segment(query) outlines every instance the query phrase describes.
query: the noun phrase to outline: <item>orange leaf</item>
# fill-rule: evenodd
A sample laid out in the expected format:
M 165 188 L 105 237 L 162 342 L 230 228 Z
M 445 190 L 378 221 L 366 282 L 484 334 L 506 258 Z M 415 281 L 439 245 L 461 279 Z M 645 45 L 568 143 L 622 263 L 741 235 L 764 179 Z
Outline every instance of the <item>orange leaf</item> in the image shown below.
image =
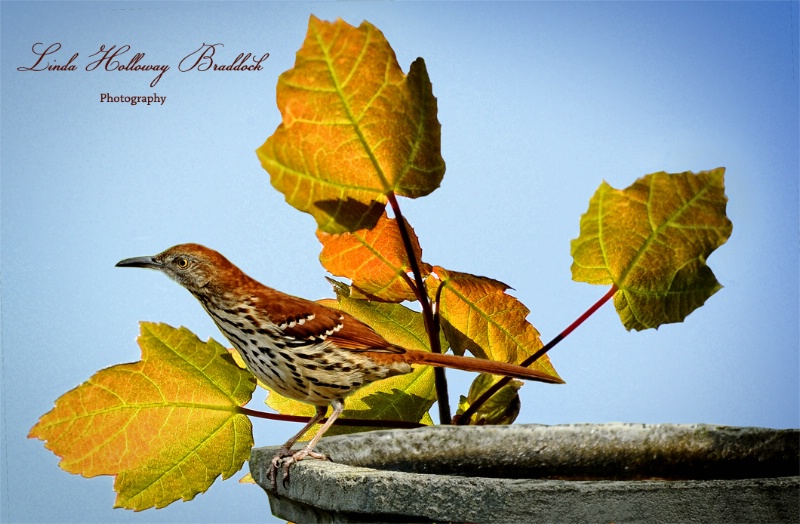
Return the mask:
M 117 365 L 100 371 L 83 384 L 61 396 L 52 411 L 42 416 L 28 436 L 46 441 L 46 447 L 62 458 L 59 466 L 68 472 L 85 476 L 116 475 L 115 488 L 118 494 L 115 506 L 138 510 L 154 507 L 163 507 L 178 499 L 189 500 L 209 487 L 219 475 L 228 478 L 239 470 L 248 457 L 253 443 L 251 425 L 247 416 L 238 412 L 238 407 L 248 403 L 256 384 L 249 372 L 238 369 L 224 348 L 212 340 L 204 344 L 186 329 L 142 322 L 139 340 L 143 360 L 134 363 Z
M 320 258 L 322 265 L 332 274 L 351 279 L 353 289 L 372 299 L 391 302 L 399 302 L 405 300 L 415 300 L 415 295 L 405 277 L 410 270 L 409 260 L 395 219 L 391 219 L 384 213 L 374 228 L 333 235 L 317 230 L 317 236 L 323 246 Z M 421 248 L 412 228 L 406 222 L 411 238 L 414 253 L 418 261 L 421 257 Z M 430 271 L 430 265 L 420 264 L 424 276 Z
M 454 352 L 461 354 L 467 349 L 477 357 L 512 363 L 520 363 L 542 347 L 538 331 L 525 319 L 531 311 L 514 297 L 504 293 L 509 288 L 506 284 L 489 278 L 451 271 L 435 266 L 427 280 L 430 294 L 435 296 L 438 286 L 442 286 L 438 305 L 443 329 Z M 529 367 L 558 377 L 548 358 L 546 354 Z
M 314 216 L 320 230 L 335 233 L 372 227 L 381 216 L 389 192 L 414 198 L 428 194 L 438 187 L 444 174 L 444 163 L 440 151 L 440 125 L 437 119 L 437 106 L 423 60 L 417 58 L 406 77 L 398 64 L 394 52 L 380 31 L 366 21 L 356 28 L 339 19 L 331 24 L 311 16 L 305 41 L 297 54 L 295 66 L 278 77 L 277 100 L 283 121 L 257 152 L 263 167 L 269 172 L 273 186 L 284 194 L 289 205 Z

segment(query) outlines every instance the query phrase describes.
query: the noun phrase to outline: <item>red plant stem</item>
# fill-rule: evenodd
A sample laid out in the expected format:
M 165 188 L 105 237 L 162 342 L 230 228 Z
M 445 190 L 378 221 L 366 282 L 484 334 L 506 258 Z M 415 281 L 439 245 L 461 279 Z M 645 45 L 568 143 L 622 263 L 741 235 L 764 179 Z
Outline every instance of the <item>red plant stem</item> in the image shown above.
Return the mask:
M 424 424 L 414 422 L 383 420 L 374 420 L 356 419 L 338 418 L 333 425 L 355 426 L 362 427 L 381 427 L 410 429 L 424 427 Z M 243 407 L 237 407 L 236 411 L 248 416 L 273 420 L 307 423 L 311 417 L 290 415 L 276 414 L 254 410 Z M 319 423 L 323 423 L 328 419 L 323 419 Z
M 428 335 L 432 353 L 442 353 L 438 331 L 430 302 L 427 295 L 424 281 L 422 277 L 418 260 L 414 251 L 412 241 L 396 197 L 393 192 L 389 192 L 387 197 L 392 209 L 408 256 L 409 262 L 416 284 L 416 294 L 421 306 L 425 328 Z M 445 370 L 441 368 L 434 368 L 434 374 L 439 412 L 440 424 L 451 424 L 452 419 L 450 409 Z
M 558 335 L 536 352 L 518 365 L 528 367 L 560 342 L 579 326 L 604 304 L 613 297 L 618 289 L 616 285 L 612 285 L 608 292 Z M 473 414 L 489 399 L 503 387 L 513 379 L 505 377 L 488 389 L 462 414 L 461 414 L 456 422 L 457 425 L 465 425 Z

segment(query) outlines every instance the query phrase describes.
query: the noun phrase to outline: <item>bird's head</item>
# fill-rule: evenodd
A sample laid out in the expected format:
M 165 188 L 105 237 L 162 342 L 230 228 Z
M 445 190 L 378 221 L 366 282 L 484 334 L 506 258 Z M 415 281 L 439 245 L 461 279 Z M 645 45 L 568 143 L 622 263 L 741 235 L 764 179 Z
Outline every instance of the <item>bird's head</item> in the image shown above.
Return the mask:
M 161 271 L 190 291 L 198 293 L 210 286 L 216 288 L 228 281 L 233 284 L 241 272 L 220 253 L 199 244 L 181 244 L 172 247 L 154 256 L 137 257 L 125 259 L 117 263 L 115 267 L 135 267 L 153 269 Z

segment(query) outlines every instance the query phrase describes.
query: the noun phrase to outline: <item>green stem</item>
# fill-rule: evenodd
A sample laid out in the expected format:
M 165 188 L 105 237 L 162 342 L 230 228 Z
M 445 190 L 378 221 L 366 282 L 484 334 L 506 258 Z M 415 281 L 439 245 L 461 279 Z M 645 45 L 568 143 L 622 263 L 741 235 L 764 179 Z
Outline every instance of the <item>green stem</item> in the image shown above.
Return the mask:
M 421 306 L 424 323 L 429 339 L 432 353 L 442 353 L 439 336 L 430 301 L 427 296 L 425 284 L 421 273 L 419 263 L 414 252 L 412 241 L 395 194 L 391 191 L 387 196 L 393 211 L 409 261 L 416 285 L 415 292 Z M 444 368 L 434 368 L 435 382 L 439 412 L 440 424 L 451 424 L 452 420 L 449 403 L 449 397 L 445 372 Z
M 604 304 L 613 297 L 618 288 L 613 284 L 609 291 L 599 300 L 589 308 L 577 319 L 546 345 L 522 362 L 519 366 L 528 367 L 560 342 L 579 326 Z M 509 383 L 512 379 L 508 377 L 504 377 L 488 389 L 462 414 L 461 414 L 456 422 L 457 425 L 464 425 L 468 423 L 471 417 L 487 401 L 504 386 Z

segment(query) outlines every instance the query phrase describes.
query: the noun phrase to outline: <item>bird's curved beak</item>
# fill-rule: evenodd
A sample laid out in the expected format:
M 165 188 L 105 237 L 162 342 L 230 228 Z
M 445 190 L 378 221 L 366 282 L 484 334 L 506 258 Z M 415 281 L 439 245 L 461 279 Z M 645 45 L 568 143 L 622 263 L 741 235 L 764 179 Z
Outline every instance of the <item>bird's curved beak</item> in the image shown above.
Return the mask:
M 143 257 L 139 257 L 129 258 L 122 260 L 115 265 L 115 267 L 133 267 L 155 269 L 162 269 L 164 265 L 151 256 L 145 256 Z

